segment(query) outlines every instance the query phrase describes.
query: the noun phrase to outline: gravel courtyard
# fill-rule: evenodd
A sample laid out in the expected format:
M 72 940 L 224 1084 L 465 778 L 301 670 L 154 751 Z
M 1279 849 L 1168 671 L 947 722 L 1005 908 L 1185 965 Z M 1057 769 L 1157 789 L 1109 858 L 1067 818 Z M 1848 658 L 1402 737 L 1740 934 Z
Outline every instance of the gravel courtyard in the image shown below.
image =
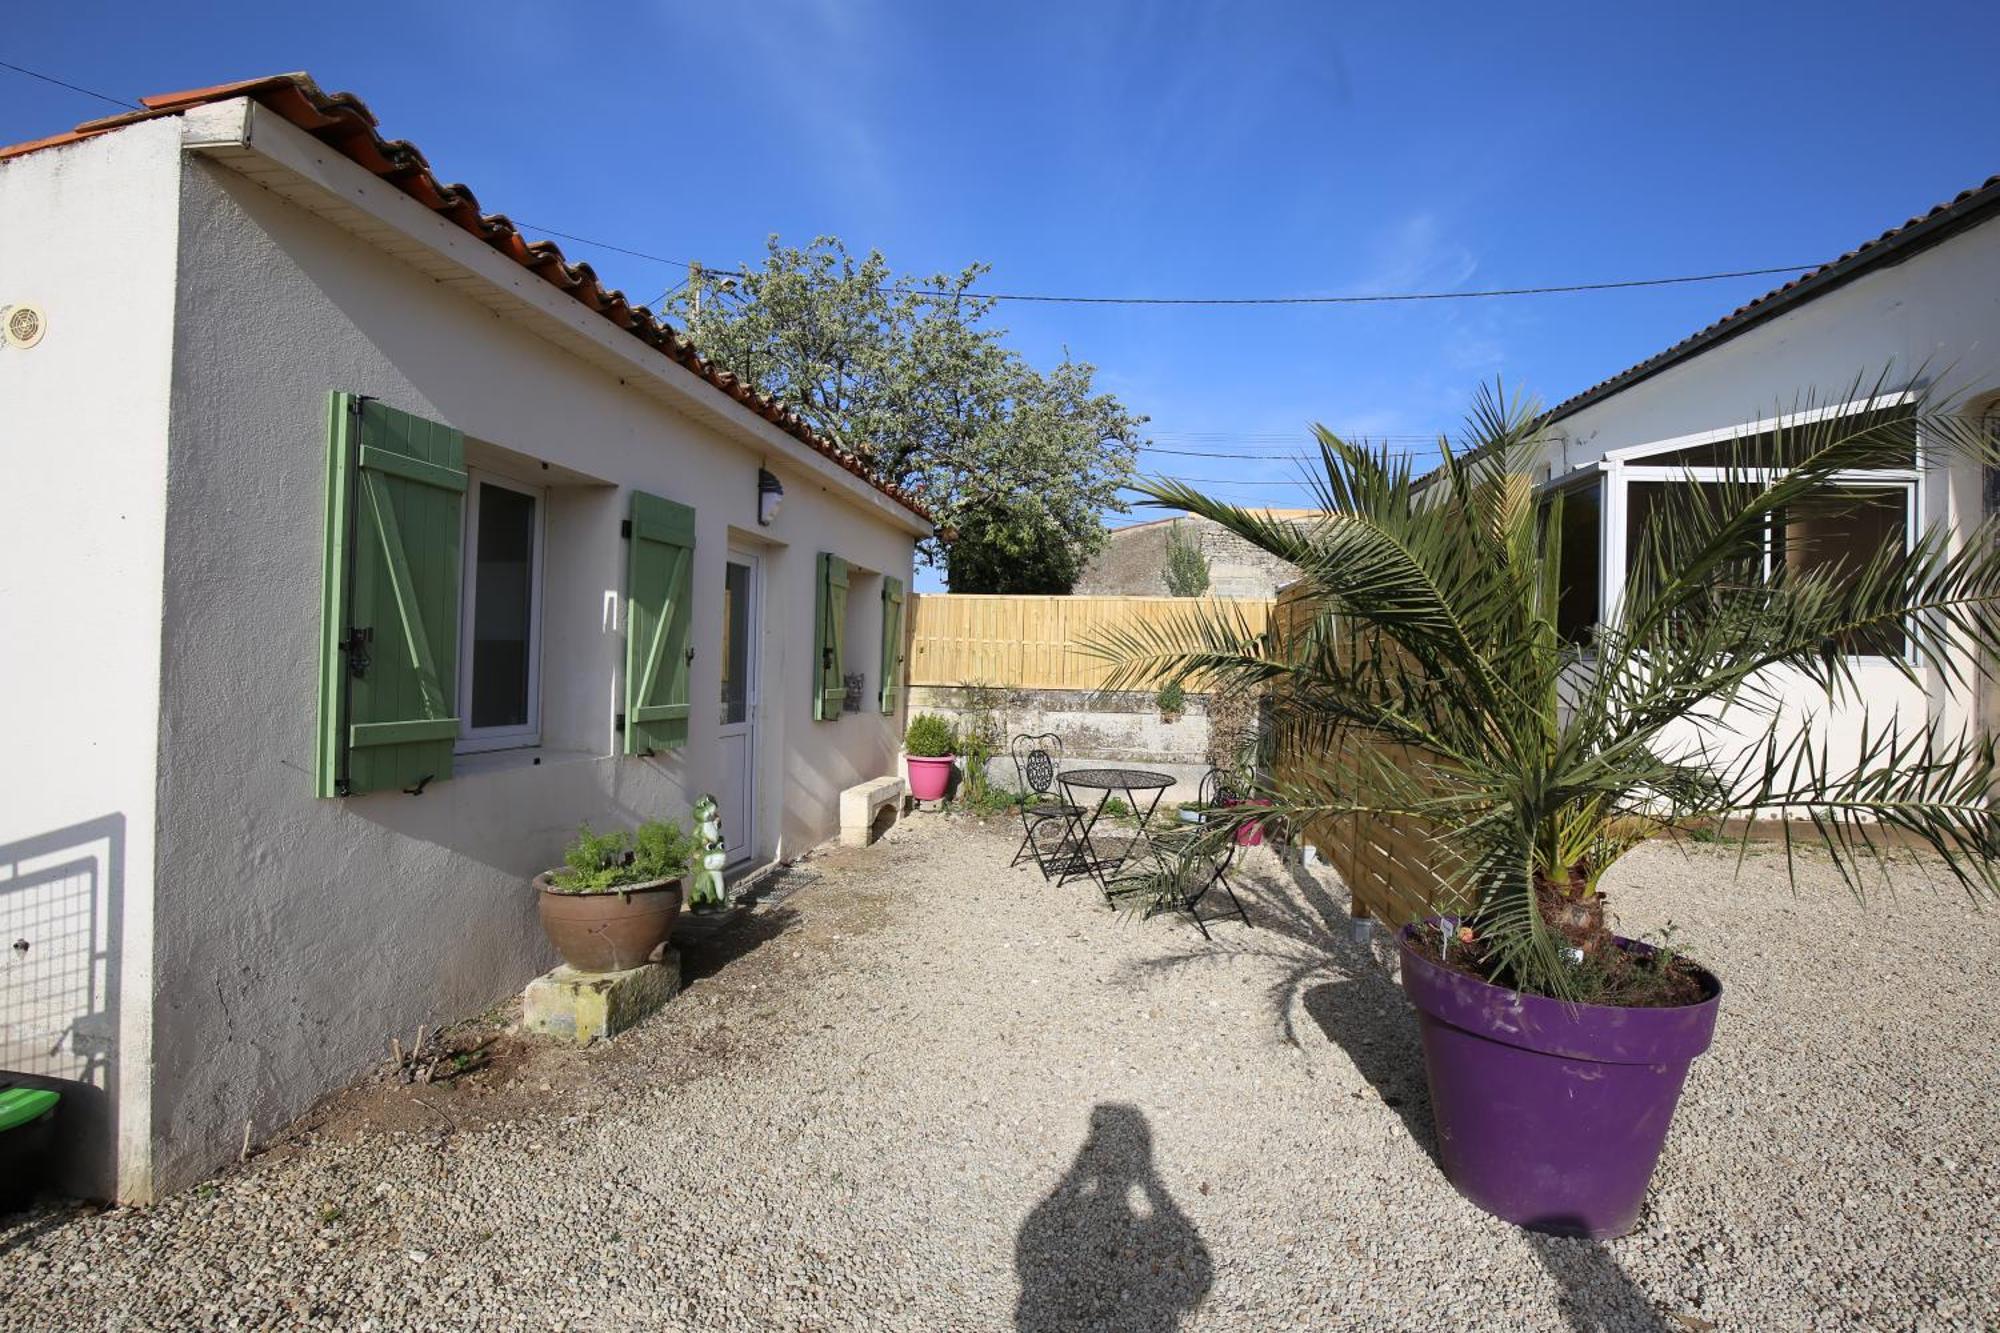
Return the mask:
M 1435 1167 L 1414 1024 L 1389 971 L 1347 937 L 1342 891 L 1259 850 L 1242 877 L 1255 928 L 1220 922 L 1209 945 L 1181 918 L 1139 921 L 1107 911 L 1089 884 L 1059 888 L 1007 863 L 1007 825 L 919 815 L 866 851 L 827 851 L 773 879 L 755 911 L 725 934 L 686 936 L 689 990 L 645 1027 L 583 1054 L 497 1037 L 487 1068 L 422 1088 L 380 1081 L 335 1101 L 222 1180 L 141 1210 L 47 1210 L 0 1224 L 0 1303 L 10 1327 L 892 1329 L 1990 1329 L 2000 1304 L 2000 1024 L 1987 997 L 2000 973 L 2000 929 L 1947 887 L 1857 908 L 1824 866 L 1809 866 L 1794 897 L 1776 853 L 1754 852 L 1737 885 L 1732 851 L 1646 847 L 1607 886 L 1627 932 L 1672 921 L 1727 986 L 1715 1049 L 1697 1064 L 1641 1230 L 1609 1246 L 1529 1236 L 1459 1201 Z

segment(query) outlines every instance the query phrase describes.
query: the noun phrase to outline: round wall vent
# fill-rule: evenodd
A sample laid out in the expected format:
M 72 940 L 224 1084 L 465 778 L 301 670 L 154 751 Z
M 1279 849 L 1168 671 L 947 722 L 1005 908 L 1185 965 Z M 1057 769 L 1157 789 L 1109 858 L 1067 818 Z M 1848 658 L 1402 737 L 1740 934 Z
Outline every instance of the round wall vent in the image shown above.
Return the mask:
M 6 343 L 10 346 L 24 350 L 35 346 L 42 338 L 46 330 L 46 317 L 39 307 L 27 304 L 17 304 L 6 310 L 4 320 L 4 334 Z

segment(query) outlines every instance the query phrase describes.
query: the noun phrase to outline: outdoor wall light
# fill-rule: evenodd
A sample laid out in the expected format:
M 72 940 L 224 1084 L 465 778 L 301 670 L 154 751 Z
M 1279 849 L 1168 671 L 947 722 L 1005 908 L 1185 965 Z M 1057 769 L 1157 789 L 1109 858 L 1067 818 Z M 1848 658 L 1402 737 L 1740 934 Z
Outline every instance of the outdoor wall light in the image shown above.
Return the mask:
M 760 469 L 758 476 L 758 523 L 763 526 L 769 526 L 775 519 L 780 509 L 784 493 L 782 485 L 778 478 L 768 470 Z

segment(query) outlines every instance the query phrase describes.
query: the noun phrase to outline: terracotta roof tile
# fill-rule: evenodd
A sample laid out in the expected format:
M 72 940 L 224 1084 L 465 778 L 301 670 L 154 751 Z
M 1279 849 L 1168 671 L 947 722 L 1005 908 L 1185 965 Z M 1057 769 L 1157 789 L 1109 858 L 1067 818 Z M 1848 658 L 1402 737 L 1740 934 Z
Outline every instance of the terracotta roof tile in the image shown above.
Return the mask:
M 900 487 L 873 474 L 861 456 L 818 434 L 792 409 L 753 388 L 701 355 L 687 338 L 644 306 L 632 306 L 621 292 L 604 287 L 588 263 L 568 260 L 554 241 L 528 241 L 504 214 L 484 214 L 468 186 L 440 182 L 419 150 L 405 141 L 382 139 L 371 109 L 351 93 L 326 93 L 305 73 L 291 73 L 141 98 L 142 109 L 86 122 L 69 132 L 0 149 L 0 161 L 80 140 L 131 124 L 236 97 L 249 97 L 325 143 L 698 376 L 709 384 L 923 518 L 932 517 L 919 500 Z

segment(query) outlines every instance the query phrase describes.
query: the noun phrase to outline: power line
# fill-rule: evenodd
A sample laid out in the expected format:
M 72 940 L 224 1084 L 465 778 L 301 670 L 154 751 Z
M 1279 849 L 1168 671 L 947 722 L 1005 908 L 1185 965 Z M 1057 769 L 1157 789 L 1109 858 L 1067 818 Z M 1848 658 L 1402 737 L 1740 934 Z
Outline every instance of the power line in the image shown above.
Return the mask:
M 1818 266 L 1810 264 L 1794 264 L 1675 276 L 1464 291 L 1323 295 L 1168 297 L 1065 295 L 1030 293 L 963 293 L 897 285 L 877 289 L 887 294 L 930 296 L 969 295 L 978 300 L 1055 304 L 1150 306 L 1304 306 L 1437 301 L 1577 293 L 1677 285 L 1800 272 Z M 517 225 L 582 244 L 652 262 L 728 274 L 727 266 L 699 265 L 524 221 Z M 38 71 L 0 60 L 0 68 L 121 107 L 143 110 L 139 105 Z
M 1148 445 L 1140 446 L 1144 452 L 1188 457 L 1212 458 L 1245 461 L 1277 461 L 1282 462 L 1313 461 L 1317 454 L 1305 449 L 1286 453 L 1251 453 L 1228 451 L 1189 450 Z M 1438 451 L 1434 442 L 1427 447 L 1394 449 L 1387 451 L 1397 456 L 1410 457 L 1433 454 Z M 1353 439 L 1364 439 L 1370 443 L 1379 443 L 1390 437 L 1342 437 Z
M 1285 444 L 1298 442 L 1308 434 L 1303 428 L 1297 431 L 1279 432 L 1181 431 L 1163 430 L 1153 432 L 1151 438 L 1179 443 L 1227 442 Z M 1332 432 L 1342 438 L 1365 438 L 1378 441 L 1393 440 L 1435 442 L 1441 432 L 1417 433 L 1387 433 L 1362 429 Z
M 523 220 L 515 220 L 516 229 L 533 230 L 579 243 L 649 261 L 685 268 L 696 267 L 692 261 L 673 259 L 601 241 Z
M 136 110 L 145 110 L 143 106 L 133 102 L 96 91 L 41 72 L 0 60 L 0 68 L 121 107 Z
M 1063 304 L 1155 306 L 1306 306 L 1438 301 L 1589 292 L 1709 282 L 1736 278 L 1802 272 L 1817 265 L 1785 265 L 1690 275 L 1583 283 L 1478 290 L 1355 295 L 1300 295 L 1237 297 L 1166 297 L 1088 296 L 975 292 L 967 294 L 983 300 Z M 919 288 L 893 288 L 898 292 L 917 295 L 947 295 L 951 293 Z
M 1308 488 L 1312 484 L 1304 479 L 1211 478 L 1163 476 L 1154 479 L 1190 486 L 1232 485 L 1237 486 L 1278 486 Z M 1122 490 L 1137 490 L 1136 486 L 1125 485 Z
M 1709 282 L 1746 277 L 1802 272 L 1818 265 L 1794 264 L 1675 276 L 1481 290 L 1341 295 L 1301 295 L 1222 297 L 1092 296 L 969 291 L 964 293 L 894 284 L 875 289 L 886 295 L 965 296 L 979 300 L 1057 304 L 1223 307 L 1230 306 L 1302 306 L 1437 301 L 1590 292 Z M 738 272 L 729 267 L 665 257 L 521 220 L 518 226 L 647 261 L 683 267 L 697 266 L 705 273 L 726 277 Z

